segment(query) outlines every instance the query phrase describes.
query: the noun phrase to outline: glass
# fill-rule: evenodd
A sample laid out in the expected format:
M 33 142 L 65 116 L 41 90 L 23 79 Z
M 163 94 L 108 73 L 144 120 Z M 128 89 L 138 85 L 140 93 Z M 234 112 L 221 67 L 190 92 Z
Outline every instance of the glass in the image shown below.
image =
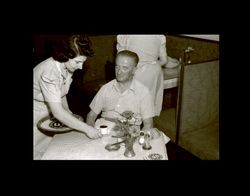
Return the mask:
M 145 141 L 145 137 L 144 139 L 145 136 L 143 131 L 140 131 L 139 136 L 138 144 L 139 143 L 141 145 L 143 145 Z
M 152 147 L 150 143 L 151 139 L 150 134 L 148 131 L 146 134 L 145 132 L 144 138 L 145 142 L 144 140 L 143 149 L 146 150 L 150 150 Z
M 133 147 L 134 143 L 136 138 L 135 137 L 131 137 L 131 135 L 128 135 L 126 140 L 125 143 L 125 147 L 126 149 L 124 153 L 124 156 L 129 157 L 134 157 L 135 155 L 135 153 Z

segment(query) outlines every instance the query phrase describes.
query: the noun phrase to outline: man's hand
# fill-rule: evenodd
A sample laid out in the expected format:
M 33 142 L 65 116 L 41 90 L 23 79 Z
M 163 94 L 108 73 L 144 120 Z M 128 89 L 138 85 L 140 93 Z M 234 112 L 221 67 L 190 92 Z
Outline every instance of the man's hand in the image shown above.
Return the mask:
M 152 139 L 156 139 L 160 137 L 160 133 L 157 129 L 153 128 L 149 130 L 151 138 Z

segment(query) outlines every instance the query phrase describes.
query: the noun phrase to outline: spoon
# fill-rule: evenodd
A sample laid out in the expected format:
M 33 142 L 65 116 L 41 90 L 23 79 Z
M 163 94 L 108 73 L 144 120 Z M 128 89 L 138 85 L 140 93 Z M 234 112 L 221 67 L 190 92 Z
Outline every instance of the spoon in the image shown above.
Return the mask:
M 106 144 L 112 146 L 114 145 L 117 145 L 122 143 L 126 141 L 124 140 L 121 141 L 116 143 L 110 144 Z
M 107 144 L 105 147 L 106 150 L 110 151 L 114 151 L 119 149 L 120 147 L 119 143 L 120 144 L 124 142 L 126 141 L 124 140 L 116 143 L 111 144 Z

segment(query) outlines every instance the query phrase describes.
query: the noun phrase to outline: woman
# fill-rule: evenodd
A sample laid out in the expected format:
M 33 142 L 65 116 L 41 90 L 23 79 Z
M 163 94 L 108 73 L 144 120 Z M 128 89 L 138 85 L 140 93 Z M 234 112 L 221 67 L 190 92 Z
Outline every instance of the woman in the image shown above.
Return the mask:
M 168 59 L 166 47 L 166 37 L 163 35 L 117 35 L 117 51 L 125 50 L 129 50 L 134 52 L 138 54 L 139 58 L 139 62 L 137 66 L 137 69 L 135 73 L 135 78 L 146 86 L 150 91 L 152 95 L 154 103 L 155 109 L 155 116 L 159 116 L 162 109 L 163 95 L 163 76 L 162 67 L 168 63 Z
M 33 74 L 34 78 L 33 83 L 33 93 L 34 99 L 33 103 L 34 111 L 34 159 L 40 159 L 45 151 L 51 139 L 51 138 L 37 129 L 37 124 L 40 119 L 51 114 L 58 120 L 65 125 L 73 129 L 83 132 L 89 137 L 94 139 L 101 137 L 101 133 L 97 130 L 76 118 L 69 109 L 66 97 L 72 80 L 71 76 L 76 69 L 81 69 L 88 56 L 94 54 L 90 48 L 90 40 L 86 36 L 78 35 L 72 35 L 65 38 L 65 39 L 55 44 L 52 57 L 49 58 L 37 65 L 33 70 Z

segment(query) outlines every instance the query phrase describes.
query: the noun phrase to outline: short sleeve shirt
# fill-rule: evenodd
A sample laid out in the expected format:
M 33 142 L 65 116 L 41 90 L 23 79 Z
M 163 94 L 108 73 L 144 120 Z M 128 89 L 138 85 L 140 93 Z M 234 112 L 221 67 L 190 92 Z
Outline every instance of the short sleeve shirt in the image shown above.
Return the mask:
M 116 118 L 123 112 L 126 111 L 131 111 L 136 114 L 141 116 L 143 120 L 144 119 L 150 118 L 154 116 L 154 107 L 151 95 L 146 87 L 138 81 L 134 79 L 131 84 L 130 88 L 122 93 L 117 89 L 117 83 L 116 78 L 108 83 L 101 87 L 101 88 L 96 95 L 92 101 L 90 105 L 91 110 L 97 114 L 102 113 L 101 117 Z
M 38 101 L 47 102 L 57 102 L 61 104 L 62 100 L 61 98 L 67 94 L 71 83 L 72 81 L 71 74 L 63 75 L 60 70 L 60 63 L 54 60 L 52 59 L 54 58 L 50 58 L 42 62 L 34 68 L 33 73 L 33 81 L 34 99 Z

